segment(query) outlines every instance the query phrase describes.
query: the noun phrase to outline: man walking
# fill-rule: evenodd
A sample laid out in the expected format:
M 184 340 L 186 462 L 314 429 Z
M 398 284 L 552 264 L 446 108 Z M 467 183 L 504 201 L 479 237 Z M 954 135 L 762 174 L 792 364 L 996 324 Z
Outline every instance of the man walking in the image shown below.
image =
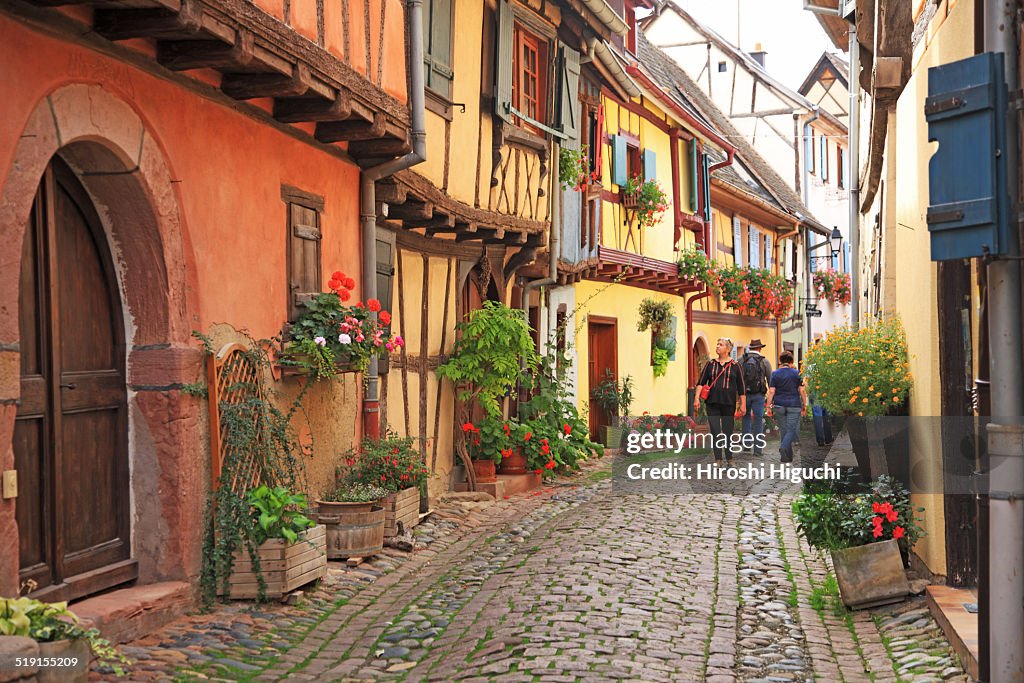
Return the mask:
M 757 440 L 757 435 L 763 434 L 764 428 L 765 401 L 772 370 L 770 362 L 759 353 L 765 346 L 760 339 L 753 339 L 748 346 L 741 363 L 746 391 L 746 400 L 747 410 L 742 419 L 742 433 L 744 437 L 744 443 L 749 443 L 748 434 L 754 438 L 753 445 L 753 455 L 758 456 L 763 456 L 762 450 Z

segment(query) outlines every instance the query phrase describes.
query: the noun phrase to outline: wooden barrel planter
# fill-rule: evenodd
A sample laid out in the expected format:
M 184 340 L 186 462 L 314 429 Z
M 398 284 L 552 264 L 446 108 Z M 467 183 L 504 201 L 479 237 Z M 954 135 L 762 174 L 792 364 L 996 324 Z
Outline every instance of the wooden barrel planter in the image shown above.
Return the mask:
M 385 516 L 384 533 L 385 538 L 397 536 L 412 529 L 419 522 L 420 504 L 420 495 L 418 487 L 410 487 L 397 492 L 391 493 L 383 499 L 383 504 Z
M 356 557 L 368 557 L 378 554 L 383 548 L 385 517 L 385 509 L 378 503 L 329 503 L 326 508 L 322 501 L 316 519 L 327 528 L 327 559 L 346 559 Z

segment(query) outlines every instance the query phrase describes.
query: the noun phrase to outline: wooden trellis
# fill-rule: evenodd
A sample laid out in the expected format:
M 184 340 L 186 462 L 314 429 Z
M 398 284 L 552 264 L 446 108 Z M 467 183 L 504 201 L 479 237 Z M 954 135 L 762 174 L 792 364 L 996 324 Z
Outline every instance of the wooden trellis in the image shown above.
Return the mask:
M 228 427 L 221 422 L 221 403 L 236 405 L 248 400 L 263 398 L 263 390 L 258 367 L 243 344 L 231 343 L 226 345 L 215 355 L 208 358 L 208 374 L 211 447 L 211 463 L 212 483 L 214 490 L 219 489 L 223 461 L 231 454 L 227 438 Z M 262 478 L 259 463 L 255 461 L 255 453 L 244 454 L 244 459 L 229 483 L 230 489 L 241 494 L 258 485 Z

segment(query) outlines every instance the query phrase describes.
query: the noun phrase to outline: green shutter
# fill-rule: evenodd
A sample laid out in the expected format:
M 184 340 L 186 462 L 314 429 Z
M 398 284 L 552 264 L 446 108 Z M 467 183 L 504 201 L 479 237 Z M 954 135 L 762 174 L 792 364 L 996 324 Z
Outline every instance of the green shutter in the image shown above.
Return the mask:
M 627 141 L 622 135 L 614 135 L 611 140 L 612 154 L 612 183 L 623 187 L 628 180 L 627 167 Z
M 565 45 L 561 45 L 559 62 L 560 76 L 559 80 L 560 84 L 559 115 L 558 125 L 568 141 L 574 141 L 579 139 L 580 131 L 580 111 L 579 94 L 580 60 L 579 52 Z
M 495 91 L 495 114 L 506 121 L 511 122 L 512 91 L 513 75 L 513 47 L 514 25 L 513 14 L 508 0 L 498 0 L 498 16 L 496 58 L 495 71 L 496 76 Z
M 647 149 L 643 149 L 643 172 L 645 180 L 657 180 L 656 158 L 656 154 L 653 150 Z
M 704 221 L 711 221 L 712 213 L 710 186 L 711 181 L 710 160 L 708 154 L 702 154 L 702 161 L 703 196 L 704 206 Z
M 430 89 L 447 97 L 451 97 L 451 82 L 454 75 L 450 65 L 452 21 L 452 0 L 427 0 L 424 7 L 427 13 L 424 23 L 424 36 L 425 46 L 424 55 L 426 86 Z

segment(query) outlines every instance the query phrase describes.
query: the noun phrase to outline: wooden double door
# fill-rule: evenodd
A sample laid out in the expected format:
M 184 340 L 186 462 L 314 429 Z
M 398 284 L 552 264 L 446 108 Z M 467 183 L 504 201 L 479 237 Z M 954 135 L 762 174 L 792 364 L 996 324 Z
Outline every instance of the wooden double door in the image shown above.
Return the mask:
M 20 580 L 35 582 L 33 595 L 55 600 L 73 599 L 137 578 L 137 563 L 131 559 L 129 504 L 129 483 L 124 324 L 113 264 L 95 207 L 71 169 L 56 156 L 46 171 L 36 195 L 25 236 L 21 262 L 20 305 L 21 399 L 17 412 L 13 445 L 19 481 L 16 515 L 19 530 Z

